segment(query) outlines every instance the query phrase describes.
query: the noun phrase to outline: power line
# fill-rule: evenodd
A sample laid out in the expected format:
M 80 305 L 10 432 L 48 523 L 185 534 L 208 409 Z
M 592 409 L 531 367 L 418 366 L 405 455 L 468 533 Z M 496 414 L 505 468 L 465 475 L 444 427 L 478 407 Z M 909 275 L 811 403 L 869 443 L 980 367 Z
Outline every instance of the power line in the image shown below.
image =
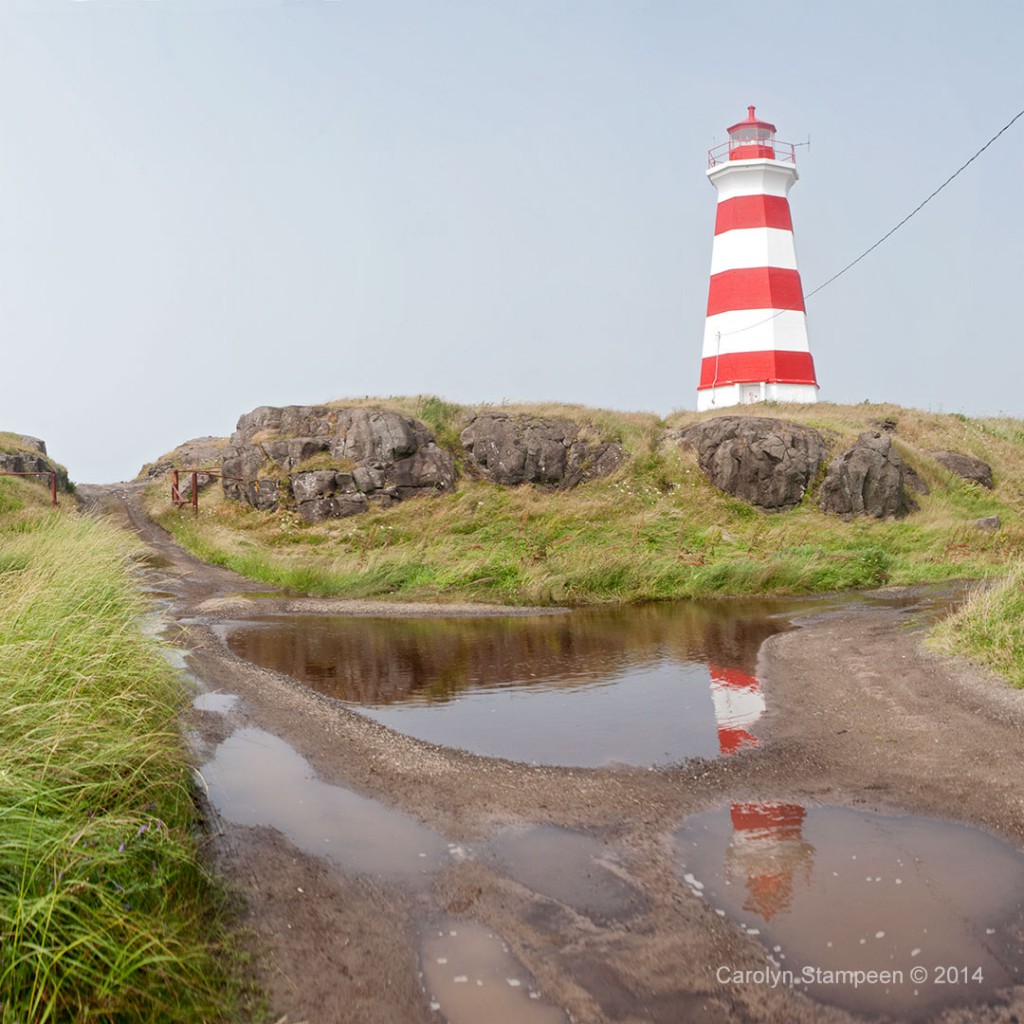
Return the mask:
M 974 154 L 913 210 L 877 241 L 855 259 L 815 289 L 807 294 L 804 298 L 809 298 L 822 290 L 840 277 L 862 260 L 890 237 L 951 183 L 954 179 L 972 163 L 1018 120 L 1024 115 L 1024 110 L 1021 110 Z
M 1017 121 L 1024 115 L 1024 110 L 1021 110 L 976 152 L 916 207 L 883 236 L 852 261 L 823 283 L 804 296 L 805 300 L 817 294 L 851 269 L 890 237 L 913 217 L 941 192 Z M 783 309 L 754 324 L 728 332 L 725 335 L 739 334 L 755 328 L 774 319 L 783 313 L 795 309 Z

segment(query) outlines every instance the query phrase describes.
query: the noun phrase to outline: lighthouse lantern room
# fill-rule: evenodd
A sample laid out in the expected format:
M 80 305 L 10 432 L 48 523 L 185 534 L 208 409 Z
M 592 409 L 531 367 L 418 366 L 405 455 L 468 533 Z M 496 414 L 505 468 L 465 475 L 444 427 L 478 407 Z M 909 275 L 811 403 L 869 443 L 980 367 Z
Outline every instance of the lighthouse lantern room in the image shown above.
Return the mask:
M 751 105 L 746 119 L 728 127 L 728 142 L 710 151 L 707 176 L 718 192 L 716 220 L 697 409 L 704 410 L 769 400 L 785 402 L 816 402 L 818 386 L 809 348 L 803 294 L 796 258 L 788 194 L 798 176 L 793 145 L 776 141 L 776 126 L 757 118 Z

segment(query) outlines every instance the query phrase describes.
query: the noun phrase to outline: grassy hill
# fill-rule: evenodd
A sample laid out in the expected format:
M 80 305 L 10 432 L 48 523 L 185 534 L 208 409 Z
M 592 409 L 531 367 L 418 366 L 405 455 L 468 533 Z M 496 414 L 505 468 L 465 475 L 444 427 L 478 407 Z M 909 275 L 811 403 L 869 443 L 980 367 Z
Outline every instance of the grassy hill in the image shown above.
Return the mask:
M 566 492 L 507 487 L 463 478 L 454 494 L 412 501 L 347 519 L 310 524 L 293 512 L 261 513 L 222 498 L 214 489 L 203 495 L 199 517 L 169 507 L 163 487 L 151 494 L 151 512 L 197 555 L 273 584 L 315 594 L 414 599 L 495 601 L 513 604 L 580 604 L 717 595 L 812 592 L 1001 574 L 1024 547 L 1024 422 L 1008 419 L 974 419 L 881 405 L 816 405 L 729 409 L 729 413 L 779 416 L 822 429 L 837 452 L 883 420 L 895 426 L 894 444 L 932 490 L 918 497 L 920 509 L 901 521 L 843 521 L 819 512 L 815 484 L 795 510 L 766 514 L 713 488 L 699 469 L 693 456 L 664 435 L 713 414 L 678 413 L 668 417 L 558 405 L 501 405 L 500 411 L 573 417 L 595 438 L 620 440 L 630 456 L 616 475 Z M 440 442 L 461 459 L 460 424 L 472 409 L 428 397 L 363 400 L 414 415 L 430 424 Z M 945 471 L 926 453 L 944 448 L 978 456 L 993 466 L 997 486 L 991 492 Z M 993 533 L 976 529 L 974 519 L 999 514 L 1003 527 Z

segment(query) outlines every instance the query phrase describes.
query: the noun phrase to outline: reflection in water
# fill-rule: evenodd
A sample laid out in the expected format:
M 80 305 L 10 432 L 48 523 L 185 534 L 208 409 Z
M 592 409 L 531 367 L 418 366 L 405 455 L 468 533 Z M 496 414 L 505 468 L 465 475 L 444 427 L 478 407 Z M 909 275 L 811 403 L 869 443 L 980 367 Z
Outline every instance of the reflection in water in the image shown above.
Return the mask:
M 741 749 L 758 745 L 758 739 L 748 731 L 764 713 L 766 707 L 759 680 L 754 676 L 736 669 L 724 668 L 710 663 L 711 689 L 717 727 L 720 754 L 726 755 L 734 753 Z
M 335 617 L 278 617 L 227 625 L 223 631 L 230 649 L 251 661 L 301 679 L 330 696 L 360 705 L 370 717 L 417 738 L 490 756 L 557 765 L 665 764 L 755 744 L 748 730 L 765 707 L 758 682 L 751 676 L 762 641 L 789 626 L 786 614 L 808 607 L 809 602 L 749 602 L 682 603 L 581 611 L 565 615 L 492 618 L 378 619 Z M 718 664 L 742 666 L 737 670 L 716 668 Z
M 808 808 L 784 802 L 740 804 L 691 817 L 676 835 L 677 853 L 683 876 L 694 890 L 767 944 L 781 966 L 799 973 L 806 965 L 827 972 L 897 971 L 891 984 L 858 987 L 839 982 L 806 986 L 811 997 L 857 1012 L 888 1013 L 908 1019 L 950 1002 L 987 998 L 997 989 L 1020 979 L 1024 958 L 1019 929 L 1024 915 L 1024 857 L 1005 842 L 967 826 L 908 816 L 896 817 L 832 807 Z M 970 984 L 934 984 L 936 968 L 953 965 L 970 966 Z M 914 984 L 911 969 L 926 969 L 927 984 Z
M 526 829 L 516 828 L 506 829 L 480 849 L 480 858 L 496 865 L 504 874 L 536 892 L 571 907 L 600 924 L 630 918 L 646 906 L 645 898 L 631 883 L 623 878 L 621 865 L 615 854 L 599 840 L 570 830 L 548 826 L 534 826 Z
M 243 658 L 302 680 L 332 697 L 366 706 L 402 703 L 436 704 L 452 700 L 471 688 L 573 688 L 660 665 L 715 662 L 754 671 L 758 648 L 766 638 L 788 627 L 787 615 L 814 605 L 806 602 L 683 602 L 610 609 L 589 609 L 561 615 L 459 618 L 355 618 L 339 616 L 274 616 L 221 626 L 230 649 Z
M 726 854 L 725 871 L 728 882 L 743 884 L 749 893 L 742 907 L 758 914 L 767 921 L 791 905 L 795 877 L 799 873 L 805 882 L 809 880 L 815 849 L 803 839 L 802 830 L 805 811 L 801 805 L 776 802 L 732 803 L 730 810 L 734 836 Z M 760 682 L 755 676 L 737 669 L 711 665 L 711 685 L 721 755 L 730 755 L 744 748 L 758 745 L 758 740 L 749 730 L 766 710 Z
M 543 1000 L 530 975 L 513 955 L 502 938 L 479 923 L 446 919 L 423 937 L 421 944 L 421 961 L 424 984 L 431 998 L 431 1009 L 440 1012 L 450 1024 L 563 1024 L 566 1018 L 562 1011 Z
M 948 588 L 933 595 L 849 596 L 843 598 L 688 602 L 580 610 L 569 614 L 503 617 L 359 618 L 336 616 L 271 616 L 218 627 L 231 650 L 245 659 L 301 680 L 333 698 L 354 704 L 381 723 L 417 738 L 494 757 L 568 766 L 600 766 L 615 763 L 649 766 L 732 753 L 758 744 L 752 728 L 766 707 L 755 673 L 758 648 L 767 638 L 787 628 L 796 614 L 823 614 L 858 602 L 906 609 L 914 615 L 929 614 L 955 600 L 956 593 Z
M 725 873 L 730 883 L 744 884 L 748 892 L 742 908 L 757 914 L 767 921 L 791 908 L 795 878 L 799 875 L 805 885 L 810 884 L 815 848 L 803 839 L 802 827 L 806 812 L 801 805 L 773 802 L 735 803 L 729 808 L 734 835 L 726 854 Z
M 303 851 L 327 858 L 356 873 L 412 881 L 424 880 L 449 860 L 447 845 L 438 834 L 410 816 L 343 787 L 326 784 L 316 778 L 311 765 L 280 738 L 257 728 L 239 729 L 217 747 L 214 758 L 200 769 L 212 803 L 224 818 L 238 824 L 275 827 Z

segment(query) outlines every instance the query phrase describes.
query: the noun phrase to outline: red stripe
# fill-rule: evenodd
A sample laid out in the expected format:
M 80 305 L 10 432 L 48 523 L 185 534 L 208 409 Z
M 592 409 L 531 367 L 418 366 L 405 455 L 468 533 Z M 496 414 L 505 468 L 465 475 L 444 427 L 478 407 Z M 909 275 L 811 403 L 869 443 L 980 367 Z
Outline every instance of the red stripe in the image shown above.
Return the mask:
M 759 740 L 745 729 L 737 727 L 719 727 L 718 732 L 719 745 L 721 754 L 731 754 L 743 748 L 759 746 Z
M 760 683 L 757 678 L 738 669 L 722 667 L 709 662 L 710 678 L 714 681 L 723 683 L 730 687 L 754 690 L 760 689 Z
M 793 231 L 788 198 L 769 195 L 752 195 L 732 198 L 719 202 L 717 208 L 715 233 L 719 234 L 730 230 L 752 228 L 775 228 Z
M 702 360 L 699 390 L 738 383 L 749 383 L 758 382 L 817 385 L 812 355 L 808 352 L 775 350 L 763 350 L 740 353 L 732 353 L 706 357 Z
M 777 839 L 794 838 L 800 835 L 806 811 L 801 805 L 779 803 L 733 803 L 731 807 L 731 818 L 735 832 L 743 832 L 752 831 L 769 833 L 766 837 L 770 836 Z
M 727 270 L 711 276 L 707 310 L 707 316 L 737 310 L 752 309 L 805 311 L 800 275 L 797 270 L 774 267 L 758 267 Z

